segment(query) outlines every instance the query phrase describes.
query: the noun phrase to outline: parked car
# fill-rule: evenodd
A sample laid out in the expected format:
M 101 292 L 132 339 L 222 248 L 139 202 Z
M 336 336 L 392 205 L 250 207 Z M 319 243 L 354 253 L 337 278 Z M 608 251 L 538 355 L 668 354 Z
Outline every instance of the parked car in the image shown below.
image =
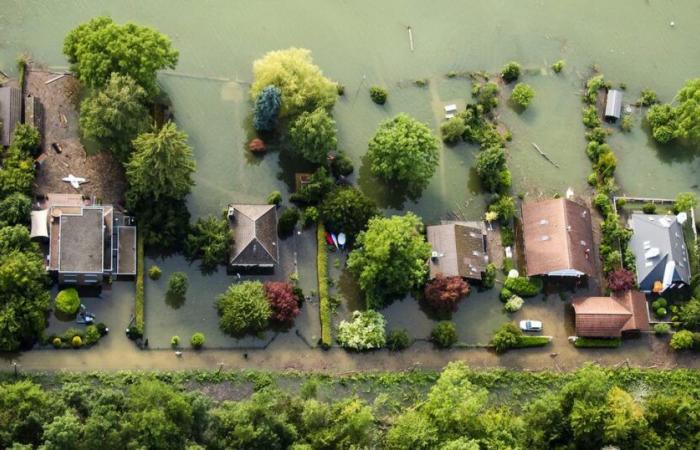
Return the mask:
M 541 321 L 531 320 L 522 320 L 519 324 L 521 330 L 526 331 L 541 331 L 543 326 Z

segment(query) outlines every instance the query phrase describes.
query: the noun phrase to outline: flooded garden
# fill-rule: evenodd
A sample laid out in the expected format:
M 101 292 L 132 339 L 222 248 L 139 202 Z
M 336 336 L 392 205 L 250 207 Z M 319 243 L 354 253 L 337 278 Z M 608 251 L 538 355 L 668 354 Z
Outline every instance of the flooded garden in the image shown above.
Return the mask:
M 497 72 L 506 61 L 516 60 L 524 66 L 521 78 L 537 92 L 530 108 L 520 113 L 507 102 L 510 87 L 503 88 L 498 120 L 512 132 L 513 140 L 507 146 L 514 194 L 531 198 L 564 193 L 568 188 L 585 197 L 590 164 L 585 153 L 584 127 L 581 123 L 581 90 L 594 65 L 616 85 L 625 84 L 624 104 L 634 103 L 643 87 L 655 90 L 663 101 L 669 101 L 685 80 L 700 75 L 700 46 L 696 45 L 695 29 L 700 17 L 700 7 L 690 0 L 667 5 L 653 3 L 590 1 L 584 6 L 562 2 L 457 1 L 438 5 L 420 0 L 329 2 L 323 0 L 210 2 L 199 7 L 183 0 L 123 1 L 59 2 L 9 0 L 0 17 L 0 69 L 12 75 L 17 54 L 25 53 L 54 70 L 68 67 L 62 52 L 63 37 L 70 29 L 94 16 L 105 14 L 120 22 L 132 21 L 155 27 L 169 36 L 180 53 L 177 69 L 160 73 L 158 82 L 171 100 L 177 126 L 188 134 L 197 165 L 195 185 L 187 201 L 193 219 L 211 214 L 219 215 L 230 203 L 264 203 L 269 192 L 279 190 L 286 200 L 292 191 L 296 164 L 277 150 L 254 158 L 246 148 L 250 137 L 251 107 L 249 95 L 253 61 L 269 51 L 293 46 L 308 48 L 325 75 L 346 87 L 333 110 L 338 129 L 338 148 L 352 158 L 355 169 L 351 179 L 388 214 L 412 211 L 428 224 L 459 217 L 468 220 L 480 220 L 491 195 L 483 191 L 472 165 L 479 147 L 465 143 L 442 146 L 438 170 L 420 197 L 412 201 L 389 189 L 371 174 L 365 157 L 367 145 L 380 122 L 405 111 L 438 133 L 446 104 L 469 102 L 472 84 L 466 73 L 480 71 Z M 182 256 L 146 258 L 146 268 L 156 263 L 164 272 L 160 281 L 146 280 L 146 335 L 152 348 L 167 348 L 173 334 L 186 338 L 195 332 L 205 332 L 209 348 L 261 348 L 274 339 L 315 343 L 319 335 L 318 303 L 311 294 L 291 331 L 236 341 L 219 331 L 214 299 L 237 279 L 223 270 L 206 275 Z M 656 145 L 642 121 L 643 113 L 633 108 L 634 128 L 627 134 L 616 129 L 609 142 L 618 158 L 617 179 L 625 195 L 673 198 L 680 191 L 699 192 L 700 155 L 684 147 Z M 526 318 L 544 319 L 560 346 L 566 346 L 566 303 L 555 297 L 529 299 L 522 311 L 510 316 L 503 312 L 497 289 L 480 292 L 474 289 L 453 316 L 461 343 L 486 344 L 495 328 L 505 321 Z M 308 295 L 317 289 L 315 239 L 312 230 L 280 241 L 286 258 L 284 276 L 298 270 L 301 287 Z M 407 328 L 414 339 L 426 339 L 435 322 L 409 297 L 384 308 L 388 328 Z M 336 322 L 363 305 L 342 261 L 329 270 L 340 302 Z M 187 272 L 191 285 L 184 304 L 167 303 L 164 288 L 170 273 Z M 373 104 L 367 92 L 375 84 L 388 90 L 386 105 Z M 567 61 L 562 74 L 555 74 L 549 66 L 560 58 Z M 557 163 L 548 162 L 533 147 L 534 142 Z M 645 344 L 635 343 L 635 351 L 647 351 Z M 118 300 L 128 302 L 120 287 Z

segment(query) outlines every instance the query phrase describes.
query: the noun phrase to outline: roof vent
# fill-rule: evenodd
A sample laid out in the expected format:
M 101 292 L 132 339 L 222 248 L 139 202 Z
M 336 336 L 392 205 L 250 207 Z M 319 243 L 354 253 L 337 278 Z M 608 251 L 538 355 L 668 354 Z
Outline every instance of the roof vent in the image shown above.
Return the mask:
M 671 223 L 671 222 L 668 217 L 664 217 L 660 219 L 659 222 L 663 227 L 668 228 L 670 227 Z
M 588 211 L 584 210 L 581 215 L 584 219 L 587 215 L 587 212 Z
M 653 262 L 649 262 L 649 261 L 645 263 L 645 267 L 652 267 L 654 265 Z
M 480 256 L 480 252 L 475 250 L 471 253 L 475 256 Z
M 442 254 L 436 251 L 432 251 L 431 256 L 432 259 L 434 260 L 439 258 L 443 256 Z
M 644 250 L 649 250 L 647 249 L 651 248 L 651 242 L 649 241 L 645 241 L 644 240 L 643 245 Z
M 659 248 L 657 247 L 653 247 L 651 248 L 645 252 L 645 259 L 651 259 L 656 257 L 659 256 L 660 252 Z
M 676 217 L 677 221 L 682 225 L 687 221 L 688 217 L 686 212 L 680 212 Z
M 550 237 L 548 235 L 544 235 L 540 237 L 541 242 L 542 241 L 546 241 L 550 240 Z
M 586 246 L 587 245 L 586 242 L 587 241 L 581 240 L 580 243 L 582 246 Z
M 541 219 L 539 222 L 540 225 L 545 225 L 549 223 L 550 222 L 546 219 Z

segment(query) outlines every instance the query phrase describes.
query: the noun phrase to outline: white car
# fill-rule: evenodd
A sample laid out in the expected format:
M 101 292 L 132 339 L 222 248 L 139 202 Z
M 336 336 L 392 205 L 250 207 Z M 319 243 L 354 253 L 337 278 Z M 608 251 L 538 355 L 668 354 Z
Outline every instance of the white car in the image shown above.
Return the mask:
M 521 330 L 526 331 L 541 331 L 543 326 L 541 321 L 529 320 L 522 320 L 519 324 Z

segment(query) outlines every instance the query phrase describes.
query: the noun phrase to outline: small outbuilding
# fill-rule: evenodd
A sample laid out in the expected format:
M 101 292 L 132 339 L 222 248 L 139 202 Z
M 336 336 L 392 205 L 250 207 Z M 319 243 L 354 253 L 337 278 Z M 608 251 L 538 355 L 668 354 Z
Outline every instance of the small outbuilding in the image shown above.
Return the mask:
M 572 303 L 575 313 L 575 319 L 576 335 L 581 337 L 600 338 L 614 338 L 649 330 L 649 311 L 645 296 L 642 292 L 632 290 L 610 297 L 590 297 L 574 299 Z
M 485 228 L 482 222 L 443 221 L 440 225 L 427 226 L 427 239 L 432 247 L 432 252 L 430 262 L 430 274 L 431 280 L 439 273 L 445 276 L 455 276 L 475 280 L 480 280 L 488 262 L 488 256 L 486 250 Z
M 6 147 L 10 145 L 14 131 L 21 118 L 22 101 L 21 97 L 21 93 L 19 89 L 14 87 L 0 87 L 0 127 L 1 129 L 0 138 L 2 146 Z
M 620 119 L 622 110 L 622 92 L 618 90 L 614 89 L 610 89 L 607 93 L 606 101 L 605 114 L 605 119 L 609 121 L 614 122 L 619 119 Z

